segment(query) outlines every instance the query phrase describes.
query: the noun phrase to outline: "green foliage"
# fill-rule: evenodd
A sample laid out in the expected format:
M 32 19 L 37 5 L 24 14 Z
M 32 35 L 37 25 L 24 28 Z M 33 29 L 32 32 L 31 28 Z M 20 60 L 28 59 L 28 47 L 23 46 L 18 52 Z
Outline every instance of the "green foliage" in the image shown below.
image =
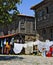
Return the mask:
M 0 0 L 0 22 L 3 23 L 7 23 L 12 22 L 12 16 L 14 16 L 10 14 L 9 11 L 14 10 L 14 14 L 15 12 L 16 14 L 20 12 L 17 10 L 16 4 L 20 4 L 21 2 L 21 0 Z

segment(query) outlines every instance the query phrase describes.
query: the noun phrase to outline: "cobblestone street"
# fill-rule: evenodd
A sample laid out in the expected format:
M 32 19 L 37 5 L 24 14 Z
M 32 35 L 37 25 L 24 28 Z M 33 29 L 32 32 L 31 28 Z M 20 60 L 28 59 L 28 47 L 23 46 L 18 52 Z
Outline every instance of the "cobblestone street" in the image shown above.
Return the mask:
M 28 55 L 17 55 L 11 56 L 13 55 L 7 56 L 2 56 L 1 54 L 0 59 L 0 65 L 53 65 L 53 57 L 44 57 L 40 56 Z

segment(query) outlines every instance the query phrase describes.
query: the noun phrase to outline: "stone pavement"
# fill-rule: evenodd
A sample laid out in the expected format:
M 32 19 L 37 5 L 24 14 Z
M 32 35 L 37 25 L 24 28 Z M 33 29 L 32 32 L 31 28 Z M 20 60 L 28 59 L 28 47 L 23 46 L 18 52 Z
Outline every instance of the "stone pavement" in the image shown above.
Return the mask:
M 5 55 L 0 55 L 0 65 L 53 65 L 53 57 L 45 57 L 32 55 L 8 55 L 10 56 L 7 55 L 3 56 Z

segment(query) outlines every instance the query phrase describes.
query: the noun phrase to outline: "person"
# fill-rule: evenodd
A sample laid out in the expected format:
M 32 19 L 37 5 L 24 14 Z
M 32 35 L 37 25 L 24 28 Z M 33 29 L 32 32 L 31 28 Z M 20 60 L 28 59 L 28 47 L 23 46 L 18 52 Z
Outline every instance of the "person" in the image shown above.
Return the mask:
M 0 55 L 2 52 L 2 43 L 0 38 Z
M 10 48 L 10 44 L 9 46 L 8 42 L 6 42 L 5 50 L 6 54 L 9 54 Z
M 10 43 L 11 49 L 10 50 L 10 54 L 11 54 L 15 53 L 13 52 L 14 44 L 14 38 L 12 38 Z
M 42 48 L 42 56 L 45 57 L 46 57 L 46 48 Z
M 50 51 L 53 57 L 53 45 L 51 46 L 50 47 Z
M 36 56 L 38 53 L 38 48 L 36 44 L 34 47 L 34 50 L 33 52 Z
M 52 58 L 53 56 L 53 44 L 52 46 Z
M 52 55 L 51 56 L 51 51 L 47 51 L 46 53 L 46 57 L 51 57 Z

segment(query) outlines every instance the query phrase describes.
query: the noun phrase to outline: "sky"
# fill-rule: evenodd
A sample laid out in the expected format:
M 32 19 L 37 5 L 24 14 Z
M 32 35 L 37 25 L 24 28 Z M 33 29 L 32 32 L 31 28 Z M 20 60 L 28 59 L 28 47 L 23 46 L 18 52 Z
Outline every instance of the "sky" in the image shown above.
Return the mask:
M 21 12 L 19 13 L 30 16 L 34 16 L 34 11 L 29 9 L 31 8 L 31 7 L 41 2 L 42 1 L 44 0 L 22 0 L 22 3 L 19 5 L 17 5 L 17 9 Z

